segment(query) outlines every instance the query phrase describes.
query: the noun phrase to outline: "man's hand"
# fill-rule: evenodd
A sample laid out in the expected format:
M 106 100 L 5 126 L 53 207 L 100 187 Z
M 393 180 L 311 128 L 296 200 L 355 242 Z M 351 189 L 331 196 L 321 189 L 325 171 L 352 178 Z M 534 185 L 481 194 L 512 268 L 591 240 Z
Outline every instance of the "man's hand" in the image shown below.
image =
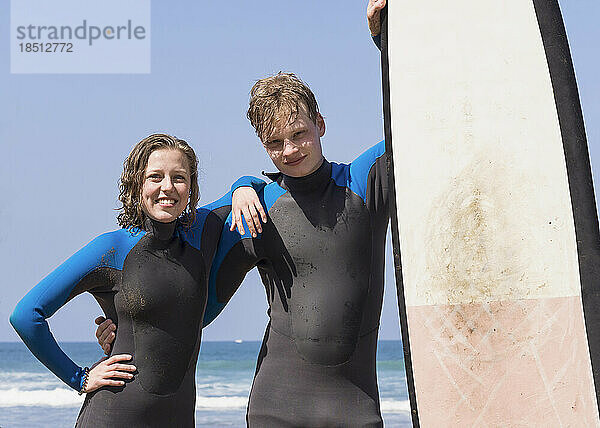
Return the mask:
M 115 334 L 116 326 L 111 319 L 106 319 L 101 316 L 95 319 L 95 323 L 99 326 L 96 331 L 96 336 L 101 347 L 106 355 L 109 355 L 114 341 L 116 336 Z
M 263 223 L 267 223 L 267 217 L 256 192 L 252 187 L 239 187 L 234 192 L 232 196 L 232 223 L 230 229 L 232 232 L 237 227 L 239 234 L 244 236 L 245 232 L 242 221 L 242 214 L 245 219 L 252 237 L 257 237 L 257 232 L 262 234 L 261 219 Z
M 134 378 L 132 373 L 136 371 L 136 367 L 128 364 L 121 364 L 120 361 L 128 361 L 132 359 L 132 356 L 127 354 L 123 354 L 119 355 L 116 355 L 109 358 L 104 358 L 95 364 L 89 372 L 87 386 L 83 392 L 88 393 L 104 386 L 125 386 L 125 381 L 121 379 L 130 380 Z
M 380 12 L 384 8 L 386 4 L 386 0 L 369 0 L 367 7 L 367 17 L 369 29 L 372 37 L 379 35 L 381 31 Z

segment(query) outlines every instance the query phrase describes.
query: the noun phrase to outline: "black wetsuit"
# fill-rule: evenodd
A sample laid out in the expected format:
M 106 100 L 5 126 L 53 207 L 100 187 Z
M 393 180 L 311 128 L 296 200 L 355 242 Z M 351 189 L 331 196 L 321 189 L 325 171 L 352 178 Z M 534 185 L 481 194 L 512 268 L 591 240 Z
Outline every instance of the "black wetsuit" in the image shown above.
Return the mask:
M 259 356 L 248 407 L 247 422 L 250 427 L 321 427 L 382 426 L 376 375 L 376 348 L 383 293 L 385 239 L 388 221 L 387 159 L 383 142 L 370 149 L 349 165 L 324 162 L 317 171 L 307 177 L 293 178 L 278 173 L 263 190 L 260 179 L 245 179 L 233 186 L 253 184 L 268 211 L 268 220 L 258 238 L 250 239 L 234 235 L 223 235 L 212 268 L 205 324 L 211 321 L 229 300 L 249 270 L 257 266 L 267 293 L 270 319 Z
M 206 300 L 209 271 L 225 218 L 230 211 L 230 197 L 226 196 L 219 201 L 198 210 L 195 224 L 187 230 L 174 222 L 168 224 L 148 221 L 145 231 L 122 229 L 100 235 L 47 276 L 21 300 L 11 316 L 11 322 L 31 351 L 54 373 L 77 391 L 82 387 L 82 370 L 62 352 L 49 330 L 46 319 L 74 296 L 87 291 L 95 297 L 107 316 L 118 323 L 118 332 L 111 354 L 131 354 L 137 370 L 133 379 L 123 387 L 103 387 L 87 395 L 77 421 L 77 427 L 193 427 L 195 407 L 195 372 Z

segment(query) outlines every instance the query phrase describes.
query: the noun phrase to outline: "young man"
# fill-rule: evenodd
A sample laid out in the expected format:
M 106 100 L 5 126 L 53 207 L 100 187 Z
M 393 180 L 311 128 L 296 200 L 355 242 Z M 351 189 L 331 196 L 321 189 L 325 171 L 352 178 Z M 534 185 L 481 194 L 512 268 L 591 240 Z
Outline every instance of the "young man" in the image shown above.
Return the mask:
M 267 294 L 270 320 L 266 330 L 249 401 L 247 419 L 249 426 L 381 426 L 381 420 L 376 375 L 376 348 L 383 293 L 384 251 L 388 217 L 387 159 L 383 142 L 369 149 L 349 165 L 331 163 L 323 158 L 320 138 L 325 134 L 325 124 L 311 90 L 293 74 L 280 73 L 258 81 L 252 89 L 248 116 L 272 161 L 280 172 L 268 176 L 274 181 L 265 186 L 262 180 L 242 180 L 233 187 L 251 183 L 258 192 L 270 217 L 256 238 L 228 234 L 222 240 L 212 268 L 210 294 L 204 325 L 208 324 L 227 303 L 249 270 L 257 266 Z M 240 224 L 240 213 L 235 213 L 235 223 Z

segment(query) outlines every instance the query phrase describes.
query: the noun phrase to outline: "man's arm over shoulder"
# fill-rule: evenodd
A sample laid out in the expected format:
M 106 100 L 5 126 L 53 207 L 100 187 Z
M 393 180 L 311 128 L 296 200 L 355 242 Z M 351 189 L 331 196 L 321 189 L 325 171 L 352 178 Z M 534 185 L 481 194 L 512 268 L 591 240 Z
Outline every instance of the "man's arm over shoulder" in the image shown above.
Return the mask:
M 207 326 L 220 314 L 239 287 L 246 275 L 258 262 L 258 258 L 255 248 L 255 239 L 260 239 L 260 234 L 254 239 L 250 235 L 242 236 L 235 230 L 231 231 L 232 217 L 231 213 L 226 220 L 222 229 L 216 252 L 210 270 L 208 288 L 208 295 L 207 304 L 204 316 L 203 326 Z
M 262 233 L 261 221 L 266 224 L 267 220 L 266 211 L 264 207 L 264 197 L 261 199 L 258 195 L 263 193 L 264 188 L 266 184 L 262 179 L 250 176 L 244 176 L 237 180 L 231 187 L 232 199 L 232 222 L 230 226 L 230 231 L 238 230 L 241 235 L 245 235 L 244 219 L 247 223 L 246 225 L 252 237 L 257 237 L 258 233 Z
M 237 226 L 243 236 L 243 224 L 252 232 L 256 230 L 261 231 L 260 219 L 266 222 L 266 217 L 257 193 L 264 187 L 265 182 L 258 178 L 246 176 L 236 180 L 227 193 L 215 201 L 196 209 L 196 218 L 192 226 L 182 231 L 187 241 L 196 248 L 201 249 L 204 255 L 207 268 L 211 267 L 224 224 L 231 218 L 231 213 L 238 213 L 239 218 L 243 213 L 249 221 L 248 225 L 240 218 L 230 226 L 231 231 Z M 261 213 L 261 219 L 257 215 Z

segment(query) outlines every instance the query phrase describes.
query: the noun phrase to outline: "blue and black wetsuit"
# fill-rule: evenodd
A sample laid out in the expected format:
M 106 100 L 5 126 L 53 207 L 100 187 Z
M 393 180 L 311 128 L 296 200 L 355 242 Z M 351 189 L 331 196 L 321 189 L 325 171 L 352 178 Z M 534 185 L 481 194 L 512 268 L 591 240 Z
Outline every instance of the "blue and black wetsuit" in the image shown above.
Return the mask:
M 248 407 L 247 422 L 250 427 L 381 426 L 376 370 L 376 348 L 383 293 L 385 239 L 388 222 L 387 158 L 383 141 L 367 151 L 349 165 L 325 162 L 310 176 L 295 178 L 276 173 L 266 187 L 261 180 L 249 178 L 235 183 L 234 188 L 250 184 L 254 186 L 268 211 L 268 221 L 256 239 L 223 234 L 211 271 L 208 306 L 205 315 L 205 325 L 213 319 L 229 300 L 248 271 L 257 266 L 267 294 L 270 319 L 259 356 Z
M 177 222 L 165 223 L 147 220 L 145 230 L 118 230 L 100 235 L 71 257 L 45 278 L 21 300 L 11 316 L 11 322 L 23 340 L 37 358 L 72 388 L 80 390 L 82 381 L 82 369 L 63 353 L 49 330 L 46 320 L 73 297 L 86 291 L 93 295 L 107 316 L 118 324 L 118 330 L 111 354 L 131 354 L 137 370 L 133 379 L 121 387 L 103 387 L 87 395 L 77 421 L 77 426 L 112 427 L 193 427 L 195 406 L 195 372 L 206 300 L 209 273 L 224 221 L 230 211 L 230 194 L 220 200 L 197 210 L 196 221 L 191 228 L 183 228 Z

